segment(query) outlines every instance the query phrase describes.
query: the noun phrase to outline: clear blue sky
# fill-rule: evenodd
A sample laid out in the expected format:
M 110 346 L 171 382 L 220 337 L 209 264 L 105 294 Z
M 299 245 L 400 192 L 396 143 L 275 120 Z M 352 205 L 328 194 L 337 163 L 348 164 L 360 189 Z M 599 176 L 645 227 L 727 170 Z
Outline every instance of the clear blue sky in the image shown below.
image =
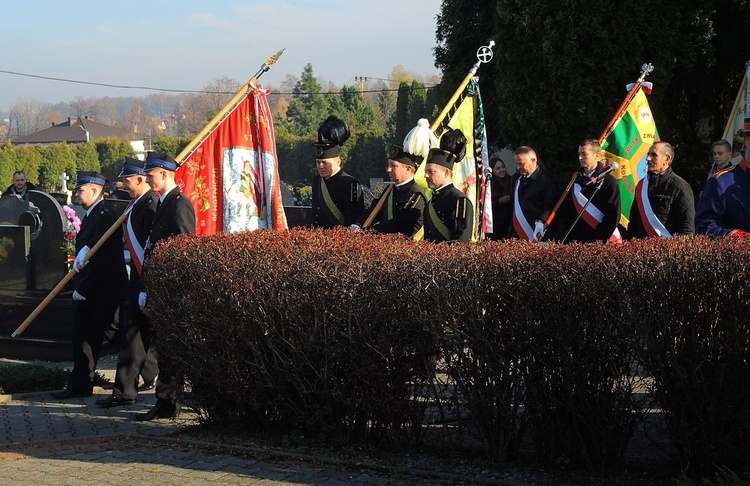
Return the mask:
M 387 78 L 392 68 L 398 64 L 416 75 L 439 74 L 434 65 L 435 28 L 441 0 L 263 0 L 233 1 L 214 0 L 48 1 L 14 1 L 3 3 L 0 16 L 2 20 L 2 50 L 0 70 L 110 84 L 198 90 L 215 78 L 226 76 L 243 82 L 249 79 L 267 58 L 282 48 L 287 48 L 280 60 L 262 79 L 262 84 L 278 86 L 289 73 L 299 77 L 305 64 L 311 62 L 315 76 L 335 83 L 354 85 L 356 76 Z M 49 81 L 0 73 L 0 111 L 5 111 L 19 99 L 32 99 L 54 103 L 73 100 L 77 96 L 142 96 L 150 92 Z

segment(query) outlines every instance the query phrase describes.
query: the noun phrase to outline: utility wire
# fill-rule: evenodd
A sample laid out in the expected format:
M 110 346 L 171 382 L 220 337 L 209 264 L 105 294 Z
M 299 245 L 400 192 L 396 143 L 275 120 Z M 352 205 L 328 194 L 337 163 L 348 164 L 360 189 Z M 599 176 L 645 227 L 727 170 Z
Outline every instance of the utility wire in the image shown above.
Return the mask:
M 161 88 L 143 86 L 121 85 L 68 79 L 17 72 L 4 70 L 0 70 L 0 73 L 18 76 L 79 84 L 99 86 L 121 89 L 135 89 L 179 93 L 192 93 L 232 95 L 236 92 L 197 90 L 192 90 Z M 270 95 L 291 95 L 295 96 L 304 95 L 338 95 L 342 93 L 338 92 L 302 92 L 298 93 L 288 92 L 271 92 Z M 395 92 L 399 89 L 379 89 L 377 90 L 366 90 L 360 92 L 362 93 Z M 425 85 L 423 89 L 431 89 L 434 85 L 429 86 Z M 384 79 L 376 78 L 368 78 L 389 81 Z

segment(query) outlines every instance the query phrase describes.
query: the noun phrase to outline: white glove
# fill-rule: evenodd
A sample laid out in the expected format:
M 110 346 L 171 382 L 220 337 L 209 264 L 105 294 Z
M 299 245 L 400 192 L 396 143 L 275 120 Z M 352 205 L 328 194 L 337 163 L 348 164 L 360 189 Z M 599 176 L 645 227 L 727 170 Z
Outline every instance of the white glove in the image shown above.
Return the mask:
M 73 263 L 73 269 L 78 272 L 89 262 L 83 262 L 86 256 L 90 249 L 88 246 L 84 246 L 78 253 Z
M 140 309 L 142 310 L 145 308 L 146 304 L 146 293 L 144 292 L 140 292 L 138 298 L 138 304 Z
M 74 291 L 72 295 L 72 299 L 75 301 L 83 301 L 87 300 L 85 296 L 82 295 L 76 291 Z
M 539 220 L 538 219 L 535 223 L 534 233 L 533 236 L 534 236 L 533 241 L 536 242 L 540 240 L 544 234 L 544 222 Z
M 360 231 L 361 229 L 361 227 L 360 226 L 356 224 L 353 224 L 349 226 L 349 228 L 355 231 Z

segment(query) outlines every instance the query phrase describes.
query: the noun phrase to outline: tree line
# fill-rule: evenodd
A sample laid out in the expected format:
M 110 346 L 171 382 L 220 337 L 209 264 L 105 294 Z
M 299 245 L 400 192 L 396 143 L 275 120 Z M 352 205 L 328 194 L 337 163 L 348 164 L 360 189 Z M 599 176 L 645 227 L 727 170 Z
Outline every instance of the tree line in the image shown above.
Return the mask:
M 324 86 L 323 81 L 314 76 L 312 64 L 306 64 L 299 78 L 288 76 L 285 84 L 291 95 L 268 96 L 274 119 L 280 175 L 285 182 L 302 186 L 310 183 L 315 165 L 312 143 L 317 140 L 317 127 L 331 113 L 346 119 L 352 130 L 352 137 L 344 146 L 342 156 L 348 162 L 346 170 L 366 183 L 372 177 L 384 177 L 388 151 L 391 143 L 398 143 L 426 111 L 436 111 L 427 84 L 414 80 L 398 82 L 398 91 L 391 90 L 382 82 L 366 90 L 351 86 Z M 136 156 L 128 140 L 106 139 L 83 144 L 56 143 L 45 146 L 14 146 L 8 141 L 0 150 L 0 186 L 10 184 L 14 170 L 23 170 L 30 181 L 49 191 L 60 187 L 60 174 L 65 172 L 72 178 L 78 170 L 99 170 L 111 181 L 115 180 L 125 156 Z M 179 121 L 172 132 L 149 140 L 151 149 L 176 156 L 192 139 L 230 100 L 242 84 L 228 78 L 221 78 L 204 87 L 204 92 L 184 97 L 183 105 L 192 107 L 181 112 L 178 104 L 174 116 Z M 397 65 L 392 74 L 407 79 L 414 77 Z M 134 105 L 133 109 L 140 109 L 142 103 Z M 131 120 L 146 119 L 132 116 Z M 81 113 L 91 113 L 84 109 Z
M 306 184 L 311 180 L 314 164 L 311 147 L 320 120 L 333 113 L 350 122 L 353 137 L 342 147 L 346 170 L 366 184 L 369 178 L 385 176 L 386 155 L 391 143 L 399 142 L 420 117 L 432 121 L 476 60 L 477 47 L 496 41 L 494 60 L 482 66 L 478 74 L 491 148 L 512 148 L 522 145 L 534 146 L 547 168 L 561 180 L 578 167 L 575 150 L 582 139 L 599 137 L 625 96 L 625 85 L 636 80 L 643 63 L 651 62 L 656 68 L 649 78 L 655 85 L 649 100 L 661 138 L 676 146 L 675 169 L 697 189 L 705 178 L 711 142 L 721 137 L 743 74 L 743 65 L 750 57 L 750 8 L 745 0 L 694 0 L 626 1 L 611 5 L 588 1 L 563 0 L 552 5 L 542 0 L 472 2 L 444 0 L 437 18 L 435 60 L 444 77 L 436 87 L 413 79 L 398 65 L 386 81 L 368 81 L 363 91 L 354 86 L 337 87 L 315 76 L 309 63 L 298 78 L 289 74 L 278 90 L 272 89 L 268 99 L 275 121 L 280 175 L 287 183 Z M 181 147 L 211 119 L 237 90 L 241 83 L 222 77 L 205 87 L 205 92 L 180 95 L 171 107 L 175 124 L 167 134 L 152 141 L 154 147 L 169 147 L 168 153 L 176 155 Z M 157 106 L 167 110 L 168 95 L 154 95 L 142 100 L 143 113 Z M 130 104 L 130 131 L 142 130 L 138 106 Z M 78 116 L 87 114 L 86 100 L 77 100 Z M 109 172 L 110 160 L 100 159 L 101 170 Z M 7 166 L 2 164 L 0 182 L 6 181 Z M 39 179 L 48 180 L 47 171 Z

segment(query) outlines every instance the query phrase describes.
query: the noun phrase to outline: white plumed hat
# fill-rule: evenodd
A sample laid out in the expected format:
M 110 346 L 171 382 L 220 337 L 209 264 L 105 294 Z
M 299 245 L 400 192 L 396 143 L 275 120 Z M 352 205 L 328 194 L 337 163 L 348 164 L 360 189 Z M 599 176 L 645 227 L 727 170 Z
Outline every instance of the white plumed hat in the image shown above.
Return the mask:
M 423 118 L 418 121 L 417 126 L 412 129 L 405 137 L 403 145 L 405 152 L 425 158 L 428 156 L 430 149 L 439 146 L 439 141 L 436 135 L 430 129 L 428 120 Z

